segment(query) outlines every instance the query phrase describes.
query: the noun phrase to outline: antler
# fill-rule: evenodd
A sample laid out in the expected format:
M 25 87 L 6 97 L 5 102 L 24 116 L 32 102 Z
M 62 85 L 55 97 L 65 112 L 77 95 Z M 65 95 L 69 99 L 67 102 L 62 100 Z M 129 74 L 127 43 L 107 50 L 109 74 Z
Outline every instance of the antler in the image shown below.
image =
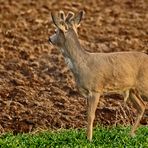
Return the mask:
M 65 22 L 69 22 L 68 23 L 74 18 L 74 13 L 72 12 L 68 12 L 67 16 L 66 17 Z
M 62 20 L 60 20 L 62 19 L 58 17 L 56 13 L 51 12 L 51 15 L 53 23 L 59 28 L 64 31 L 65 31 L 66 27 L 65 29 L 65 25 L 62 25 L 66 23 Z M 61 16 L 64 17 L 64 15 Z M 62 13 L 61 12 L 61 14 L 62 14 Z
M 63 11 L 61 10 L 60 9 L 59 15 L 62 20 L 65 21 L 65 15 Z

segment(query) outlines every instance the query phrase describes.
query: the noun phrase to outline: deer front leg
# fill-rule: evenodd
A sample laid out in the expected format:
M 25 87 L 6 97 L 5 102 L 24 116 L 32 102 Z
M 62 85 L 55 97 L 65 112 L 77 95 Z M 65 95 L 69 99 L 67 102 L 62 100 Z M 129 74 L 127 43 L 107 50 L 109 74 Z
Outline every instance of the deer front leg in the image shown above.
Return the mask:
M 134 124 L 130 133 L 131 136 L 134 136 L 135 134 L 135 132 L 140 122 L 141 118 L 142 118 L 145 111 L 146 106 L 141 97 L 139 94 L 131 93 L 130 95 L 131 97 L 130 98 L 133 104 L 137 110 L 138 114 L 138 116 Z
M 92 140 L 93 128 L 93 124 L 95 116 L 95 112 L 100 98 L 100 94 L 98 93 L 92 93 L 92 94 L 88 99 L 87 101 L 88 105 L 87 116 L 88 120 L 87 118 L 88 122 L 87 129 L 87 138 L 90 142 Z

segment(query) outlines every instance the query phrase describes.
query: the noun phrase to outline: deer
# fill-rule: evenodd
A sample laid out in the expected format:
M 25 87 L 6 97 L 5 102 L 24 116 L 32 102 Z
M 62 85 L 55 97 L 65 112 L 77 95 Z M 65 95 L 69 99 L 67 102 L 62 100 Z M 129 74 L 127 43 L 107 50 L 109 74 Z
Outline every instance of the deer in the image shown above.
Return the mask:
M 76 14 L 69 11 L 67 15 L 62 11 L 58 12 L 60 13 L 51 12 L 51 19 L 53 23 L 56 28 L 54 33 L 49 38 L 50 45 L 51 44 L 59 50 L 60 50 L 69 68 L 73 73 L 77 88 L 80 93 L 87 101 L 87 139 L 92 142 L 93 130 L 93 121 L 94 123 L 96 109 L 102 95 L 108 93 L 119 93 L 123 94 L 125 103 L 128 98 L 135 104 L 137 109 L 138 115 L 134 123 L 130 132 L 131 136 L 135 135 L 135 132 L 145 111 L 146 107 L 145 101 L 148 101 L 148 55 L 144 53 L 135 51 L 118 52 L 102 53 L 104 52 L 92 53 L 87 51 L 83 49 L 78 38 L 78 28 L 84 15 L 84 11 L 80 11 Z

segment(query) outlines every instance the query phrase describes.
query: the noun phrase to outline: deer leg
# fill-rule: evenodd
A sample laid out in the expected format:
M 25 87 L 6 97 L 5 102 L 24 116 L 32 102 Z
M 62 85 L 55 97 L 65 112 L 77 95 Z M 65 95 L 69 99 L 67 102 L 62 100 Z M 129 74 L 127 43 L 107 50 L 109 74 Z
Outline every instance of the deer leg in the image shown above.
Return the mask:
M 134 136 L 135 134 L 135 132 L 140 122 L 141 118 L 142 118 L 145 111 L 146 106 L 141 97 L 141 96 L 136 94 L 135 96 L 135 93 L 131 93 L 131 95 L 130 99 L 131 99 L 133 104 L 137 110 L 138 114 L 138 116 L 134 124 L 130 133 L 131 136 Z
M 129 96 L 129 90 L 127 90 L 126 92 L 125 90 L 124 97 L 124 103 L 125 105 Z
M 87 116 L 88 120 L 87 118 L 88 122 L 87 129 L 87 137 L 90 142 L 92 140 L 93 128 L 93 124 L 95 116 L 95 112 L 100 98 L 100 94 L 98 93 L 92 93 L 92 96 L 88 98 L 88 105 Z

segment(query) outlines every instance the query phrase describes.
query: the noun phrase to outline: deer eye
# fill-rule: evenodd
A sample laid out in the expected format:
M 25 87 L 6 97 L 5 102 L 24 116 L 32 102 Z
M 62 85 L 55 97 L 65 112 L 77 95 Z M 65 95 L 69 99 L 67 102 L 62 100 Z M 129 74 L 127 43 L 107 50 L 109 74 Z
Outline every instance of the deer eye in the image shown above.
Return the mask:
M 57 29 L 56 30 L 55 28 L 54 33 L 57 33 Z

